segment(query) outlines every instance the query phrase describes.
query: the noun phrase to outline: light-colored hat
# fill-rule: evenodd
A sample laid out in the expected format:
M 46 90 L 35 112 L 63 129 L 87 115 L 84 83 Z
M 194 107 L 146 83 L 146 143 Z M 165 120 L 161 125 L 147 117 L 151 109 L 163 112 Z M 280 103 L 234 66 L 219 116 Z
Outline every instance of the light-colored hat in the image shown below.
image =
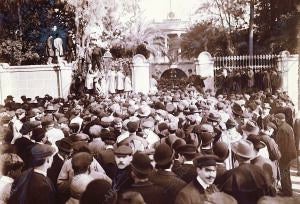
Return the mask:
M 236 142 L 231 144 L 232 151 L 237 155 L 242 156 L 240 157 L 251 159 L 255 157 L 256 155 L 256 153 L 254 149 L 253 143 L 247 140 L 242 139 Z

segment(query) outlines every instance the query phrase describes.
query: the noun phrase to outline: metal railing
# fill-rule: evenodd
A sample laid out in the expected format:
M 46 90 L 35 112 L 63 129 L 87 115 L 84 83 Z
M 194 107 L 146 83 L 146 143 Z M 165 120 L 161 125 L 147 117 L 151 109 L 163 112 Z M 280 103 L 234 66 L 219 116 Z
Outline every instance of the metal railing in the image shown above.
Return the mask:
M 213 58 L 214 62 L 214 66 L 215 70 L 219 70 L 223 68 L 232 69 L 241 69 L 245 68 L 262 69 L 267 69 L 276 68 L 277 66 L 277 62 L 278 56 L 269 54 L 270 55 L 257 55 L 249 56 L 251 55 L 231 56 L 217 56 Z

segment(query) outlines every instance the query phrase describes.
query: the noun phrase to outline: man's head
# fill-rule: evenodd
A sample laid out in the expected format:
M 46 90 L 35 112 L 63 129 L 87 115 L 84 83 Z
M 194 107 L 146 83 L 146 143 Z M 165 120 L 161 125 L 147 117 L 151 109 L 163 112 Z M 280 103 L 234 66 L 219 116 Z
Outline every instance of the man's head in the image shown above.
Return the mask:
M 23 109 L 17 109 L 15 112 L 16 117 L 20 120 L 23 120 L 21 119 L 25 118 L 26 114 L 26 111 Z
M 17 155 L 13 153 L 5 153 L 0 155 L 1 170 L 0 170 L 3 175 L 10 177 L 14 179 L 20 176 L 22 168 L 24 164 L 22 159 Z
M 283 113 L 277 113 L 275 116 L 275 121 L 277 126 L 279 126 L 283 123 L 285 122 L 286 118 L 285 119 L 285 114 Z
M 194 159 L 193 162 L 196 167 L 197 167 L 197 171 L 198 177 L 199 177 L 208 185 L 214 184 L 213 183 L 216 177 L 216 161 L 217 157 L 213 155 L 206 155 L 204 156 L 200 156 Z
M 133 151 L 132 150 L 129 146 L 122 145 L 120 146 L 114 150 L 115 158 L 116 163 L 119 169 L 125 169 L 131 163 L 132 159 L 132 155 Z
M 76 175 L 88 172 L 90 166 L 93 160 L 93 159 L 92 155 L 86 152 L 81 152 L 74 154 L 72 157 L 71 164 L 72 162 L 72 167 L 74 171 L 74 175 Z
M 113 121 L 113 126 L 115 130 L 121 131 L 122 129 L 122 119 L 120 118 L 115 118 Z
M 53 156 L 56 151 L 55 148 L 49 145 L 45 144 L 37 144 L 33 146 L 31 150 L 32 159 L 32 163 L 33 167 L 39 167 L 43 165 L 45 165 L 46 169 L 50 168 L 52 164 L 53 160 Z

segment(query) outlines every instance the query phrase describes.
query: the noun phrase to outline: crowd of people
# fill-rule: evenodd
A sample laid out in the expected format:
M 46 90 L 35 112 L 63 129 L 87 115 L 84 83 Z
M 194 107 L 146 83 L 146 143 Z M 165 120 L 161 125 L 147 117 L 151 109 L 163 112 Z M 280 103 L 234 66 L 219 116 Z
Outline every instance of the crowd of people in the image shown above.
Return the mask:
M 179 204 L 194 203 L 239 203 L 243 204 L 262 203 L 275 203 L 276 199 L 286 203 L 286 199 L 295 203 L 300 201 L 293 197 L 290 173 L 291 162 L 296 158 L 299 141 L 299 121 L 295 117 L 294 107 L 287 93 L 278 88 L 273 94 L 270 90 L 241 94 L 216 94 L 211 91 L 199 92 L 192 85 L 185 89 L 164 88 L 153 94 L 132 93 L 124 94 L 111 91 L 105 95 L 89 93 L 82 95 L 71 94 L 66 98 L 54 98 L 49 95 L 32 99 L 22 95 L 22 103 L 15 102 L 13 96 L 7 96 L 4 103 L 0 108 L 1 163 L 0 192 L 0 203 L 22 203 L 26 204 L 41 203 L 79 203 L 83 204 L 104 203 L 110 204 L 119 203 Z
M 282 86 L 282 72 L 275 68 L 271 69 L 257 69 L 248 67 L 250 68 L 244 69 L 221 69 L 216 72 L 216 77 L 215 79 L 216 85 L 220 93 L 239 93 L 255 91 L 263 90 L 264 91 L 269 91 L 273 93 Z

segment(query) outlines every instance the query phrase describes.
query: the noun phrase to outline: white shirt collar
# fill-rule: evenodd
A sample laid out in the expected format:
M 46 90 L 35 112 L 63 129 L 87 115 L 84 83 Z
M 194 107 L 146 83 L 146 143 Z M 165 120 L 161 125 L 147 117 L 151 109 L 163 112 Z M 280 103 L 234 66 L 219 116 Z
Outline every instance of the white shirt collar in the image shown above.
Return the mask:
M 193 164 L 193 161 L 184 161 L 184 164 Z
M 204 189 L 204 190 L 207 189 L 209 185 L 204 182 L 199 176 L 197 176 L 197 180 L 199 183 Z
M 47 173 L 43 171 L 36 169 L 34 169 L 34 172 L 44 175 L 46 177 L 47 177 Z

